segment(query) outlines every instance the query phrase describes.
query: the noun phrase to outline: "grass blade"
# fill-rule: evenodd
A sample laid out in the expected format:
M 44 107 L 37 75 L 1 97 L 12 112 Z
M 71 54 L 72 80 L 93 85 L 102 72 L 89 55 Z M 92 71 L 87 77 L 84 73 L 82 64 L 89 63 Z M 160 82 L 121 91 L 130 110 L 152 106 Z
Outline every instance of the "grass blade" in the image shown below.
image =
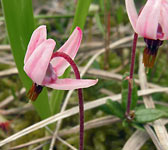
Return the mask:
M 2 4 L 5 20 L 6 25 L 8 33 L 9 40 L 12 50 L 12 51 L 15 61 L 17 67 L 19 72 L 19 76 L 27 90 L 31 87 L 32 81 L 28 78 L 23 69 L 24 62 L 24 58 L 28 43 L 30 39 L 32 33 L 34 29 L 34 21 L 32 5 L 32 0 L 2 0 Z M 38 113 L 42 119 L 46 118 L 50 116 L 50 109 L 48 101 L 48 98 L 47 93 L 45 88 L 37 100 L 33 104 L 35 107 Z

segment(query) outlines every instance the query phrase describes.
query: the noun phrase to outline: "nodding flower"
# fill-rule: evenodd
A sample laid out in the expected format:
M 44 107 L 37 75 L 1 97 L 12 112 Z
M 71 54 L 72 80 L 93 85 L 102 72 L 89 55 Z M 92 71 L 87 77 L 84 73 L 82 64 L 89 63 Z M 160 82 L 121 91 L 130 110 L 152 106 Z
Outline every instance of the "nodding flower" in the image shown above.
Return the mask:
M 135 5 L 134 0 L 125 0 L 126 5 L 126 9 L 128 14 L 129 19 L 134 30 L 137 34 L 143 37 L 146 44 L 146 46 L 144 50 L 143 61 L 143 62 L 146 68 L 147 67 L 152 68 L 154 64 L 155 60 L 158 50 L 158 48 L 162 45 L 164 40 L 168 40 L 168 29 L 167 31 L 168 25 L 168 1 L 166 0 L 147 0 L 146 4 L 141 9 L 139 14 L 137 13 Z
M 47 39 L 47 37 L 46 26 L 42 25 L 35 30 L 32 35 L 30 41 L 28 45 L 26 54 L 24 60 L 24 70 L 26 73 L 33 81 L 34 82 L 32 88 L 29 90 L 28 95 L 29 98 L 34 101 L 42 90 L 44 86 L 60 90 L 70 90 L 82 88 L 86 88 L 95 85 L 97 82 L 97 80 L 81 79 L 69 79 L 71 78 L 59 79 L 59 78 L 65 71 L 69 66 L 70 65 L 67 61 L 67 60 L 62 57 L 55 57 L 57 52 L 63 53 L 69 57 L 73 60 L 75 57 L 79 48 L 82 38 L 82 32 L 80 28 L 78 27 L 77 26 L 69 38 L 65 43 L 58 51 L 54 52 L 53 51 L 55 47 L 56 43 L 53 39 Z

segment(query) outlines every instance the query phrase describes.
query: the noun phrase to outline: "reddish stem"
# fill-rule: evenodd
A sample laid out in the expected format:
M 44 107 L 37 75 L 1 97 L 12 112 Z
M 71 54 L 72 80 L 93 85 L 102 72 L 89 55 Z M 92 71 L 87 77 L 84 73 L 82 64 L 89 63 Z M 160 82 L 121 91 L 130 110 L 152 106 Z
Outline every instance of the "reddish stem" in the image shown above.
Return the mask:
M 79 150 L 83 150 L 84 144 L 84 111 L 83 100 L 83 96 L 82 89 L 78 89 L 79 106 L 80 124 L 80 137 Z M 74 73 L 76 77 L 76 79 L 80 79 L 80 74 L 76 64 L 74 62 L 70 56 L 62 52 L 56 52 L 52 55 L 51 59 L 55 57 L 62 57 L 70 64 L 73 69 Z
M 133 81 L 134 68 L 135 60 L 136 51 L 136 47 L 138 36 L 138 34 L 136 33 L 134 33 L 134 37 L 133 41 L 132 52 L 131 60 L 130 73 L 129 79 L 127 80 L 129 80 L 128 84 L 129 82 L 128 93 L 128 98 L 127 105 L 126 116 L 129 120 L 130 111 L 131 103 L 132 95 Z

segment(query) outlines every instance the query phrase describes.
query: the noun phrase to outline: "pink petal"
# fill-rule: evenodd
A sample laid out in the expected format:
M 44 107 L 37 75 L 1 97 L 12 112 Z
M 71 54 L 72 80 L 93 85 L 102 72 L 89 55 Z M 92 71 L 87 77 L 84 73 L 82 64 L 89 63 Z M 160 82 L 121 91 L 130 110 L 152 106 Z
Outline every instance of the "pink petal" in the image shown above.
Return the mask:
M 128 15 L 129 19 L 134 30 L 136 33 L 136 21 L 137 23 L 138 16 L 135 5 L 133 0 L 125 0 L 126 8 Z
M 38 46 L 26 62 L 25 66 L 24 64 L 24 69 L 28 76 L 36 83 L 40 85 L 42 85 L 42 81 L 43 81 L 46 74 L 47 69 L 49 65 L 50 60 L 55 46 L 55 41 L 51 39 L 48 39 Z
M 164 37 L 160 40 L 168 40 L 168 1 L 167 1 L 163 4 L 162 5 L 162 6 L 160 14 L 161 15 L 160 18 L 160 24 L 162 28 L 162 32 L 164 33 Z
M 62 90 L 72 90 L 82 88 L 87 88 L 94 85 L 98 82 L 98 80 L 94 80 L 82 79 L 70 79 L 66 78 L 68 79 L 59 79 L 55 80 L 52 84 L 45 84 L 45 86 L 55 89 Z
M 139 17 L 138 18 L 136 26 L 136 32 L 142 36 L 150 39 L 157 39 L 157 32 L 159 20 L 160 15 L 161 1 L 162 0 L 148 0 L 146 4 L 141 12 Z
M 33 32 L 33 33 L 31 37 L 30 41 L 28 45 L 27 51 L 25 56 L 24 63 L 25 64 L 28 59 L 36 48 L 43 42 L 46 40 L 47 36 L 46 30 L 46 26 L 44 25 L 40 26 Z
M 82 30 L 78 27 L 77 26 L 69 38 L 65 43 L 58 51 L 59 52 L 63 52 L 67 54 L 73 59 L 74 59 L 76 55 L 80 45 L 82 38 Z M 57 58 L 53 58 L 51 62 L 51 63 L 53 66 L 55 73 L 56 71 L 57 76 L 61 76 L 62 75 L 69 65 L 65 59 L 58 57 Z
M 166 0 L 162 0 L 161 4 L 162 2 L 162 6 L 164 6 L 168 8 L 168 1 Z

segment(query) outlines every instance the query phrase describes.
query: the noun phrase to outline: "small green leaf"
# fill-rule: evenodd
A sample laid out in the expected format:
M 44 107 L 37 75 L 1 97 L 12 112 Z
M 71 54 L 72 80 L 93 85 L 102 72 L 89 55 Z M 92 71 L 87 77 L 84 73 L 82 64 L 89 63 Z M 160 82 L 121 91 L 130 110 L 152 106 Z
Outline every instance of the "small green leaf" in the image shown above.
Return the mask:
M 123 76 L 122 83 L 122 95 L 121 104 L 123 109 L 126 110 L 127 105 L 128 93 L 128 81 L 124 79 L 128 76 L 129 76 L 129 73 L 125 73 Z
M 128 89 L 123 89 L 122 87 L 122 103 L 121 104 L 123 109 L 126 110 L 128 97 Z M 124 81 L 123 80 L 123 82 L 124 82 Z
M 113 113 L 109 107 L 105 104 L 100 106 L 99 105 L 99 109 L 100 109 L 105 113 L 111 115 L 113 115 Z
M 135 82 L 133 82 L 132 96 L 131 109 L 132 110 L 136 107 L 138 98 L 137 89 L 137 85 L 136 87 Z
M 107 107 L 109 107 L 111 112 L 112 112 L 112 114 L 118 117 L 123 119 L 124 117 L 124 112 L 122 108 L 120 103 L 116 101 L 111 101 L 113 100 L 108 99 L 106 102 Z
M 122 103 L 121 101 L 122 107 L 125 111 L 126 110 L 128 97 L 128 80 L 124 79 L 128 76 L 130 75 L 127 73 L 125 73 L 124 77 L 123 75 L 122 86 Z M 137 85 L 136 87 L 134 80 L 133 82 L 132 97 L 131 106 L 131 110 L 132 110 L 136 107 L 137 103 L 138 96 L 137 93 Z
M 168 116 L 168 114 L 163 111 L 158 109 L 154 109 L 150 108 L 151 109 L 140 109 L 135 112 L 135 120 L 140 123 L 144 123 L 151 122 L 160 118 Z

